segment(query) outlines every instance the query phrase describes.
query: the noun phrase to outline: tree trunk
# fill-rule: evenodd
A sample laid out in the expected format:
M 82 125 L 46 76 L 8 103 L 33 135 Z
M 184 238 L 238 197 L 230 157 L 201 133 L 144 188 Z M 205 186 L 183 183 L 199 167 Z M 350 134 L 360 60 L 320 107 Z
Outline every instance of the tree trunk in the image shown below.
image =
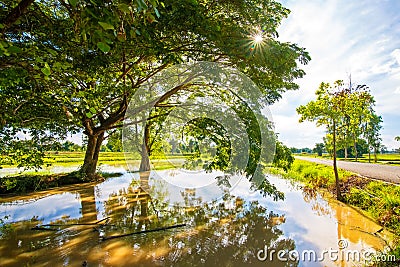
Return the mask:
M 88 181 L 95 180 L 96 178 L 96 171 L 98 160 L 101 145 L 104 139 L 104 132 L 99 133 L 101 134 L 93 135 L 88 135 L 88 142 L 86 151 L 83 165 L 81 169 L 81 171 L 84 175 L 83 179 Z
M 347 146 L 346 144 L 344 150 L 345 160 L 349 159 L 348 158 L 348 151 Z
M 377 160 L 377 147 L 374 147 L 374 161 L 376 164 Z
M 354 140 L 354 147 L 355 159 L 356 163 L 358 161 L 358 157 L 357 146 L 356 148 L 357 142 L 355 138 Z
M 83 189 L 82 191 L 79 191 L 81 202 L 81 210 L 82 216 L 80 220 L 80 223 L 93 223 L 97 221 L 97 215 L 96 202 L 94 186 L 91 186 L 91 187 Z
M 341 196 L 339 179 L 336 160 L 337 156 L 336 145 L 336 123 L 337 122 L 333 121 L 333 164 L 335 179 L 336 188 L 337 200 L 342 200 L 342 196 Z
M 145 172 L 150 171 L 150 164 L 149 155 L 145 145 L 142 146 L 141 157 L 141 161 L 139 169 L 139 172 Z
M 1 21 L 1 25 L 2 23 L 4 28 L 3 31 L 3 32 L 13 24 L 26 12 L 29 7 L 29 6 L 33 4 L 34 0 L 21 0 L 18 5 L 12 9 L 10 13 Z
M 370 164 L 371 160 L 371 152 L 369 148 L 368 153 L 368 161 Z
M 139 169 L 140 172 L 145 172 L 150 171 L 150 162 L 149 158 L 150 154 L 150 149 L 149 145 L 150 137 L 150 131 L 149 126 L 147 123 L 145 127 L 144 134 L 143 143 L 141 151 L 141 163 Z

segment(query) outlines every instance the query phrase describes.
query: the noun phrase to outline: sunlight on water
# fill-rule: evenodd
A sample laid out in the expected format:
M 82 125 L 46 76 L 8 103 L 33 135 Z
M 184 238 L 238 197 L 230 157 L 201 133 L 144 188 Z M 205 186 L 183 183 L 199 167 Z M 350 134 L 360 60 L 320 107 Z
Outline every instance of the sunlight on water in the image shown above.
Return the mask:
M 277 188 L 285 193 L 285 200 L 275 202 L 269 197 L 263 197 L 259 192 L 251 190 L 249 181 L 243 179 L 222 199 L 204 204 L 203 199 L 198 199 L 196 188 L 188 189 L 181 188 L 178 196 L 170 196 L 168 182 L 152 178 L 154 173 L 147 178 L 142 175 L 126 173 L 122 176 L 110 179 L 98 184 L 74 186 L 19 196 L 6 197 L 0 200 L 0 217 L 9 223 L 9 227 L 3 227 L 0 239 L 0 258 L 1 266 L 21 266 L 26 265 L 51 266 L 81 266 L 85 264 L 92 266 L 225 266 L 229 264 L 235 266 L 283 266 L 283 262 L 256 259 L 257 252 L 265 248 L 278 250 L 297 251 L 314 250 L 318 255 L 325 250 L 338 248 L 338 241 L 345 242 L 346 246 L 340 251 L 353 250 L 382 250 L 390 238 L 388 233 L 380 231 L 381 227 L 351 208 L 321 195 L 304 191 L 299 185 L 273 176 L 268 178 Z M 324 262 L 292 262 L 301 266 L 347 266 L 348 262 L 339 260 L 335 261 L 325 258 Z M 173 225 L 177 228 L 133 235 L 101 241 L 112 236 L 155 229 Z M 170 178 L 178 177 L 180 184 L 184 179 L 183 173 L 173 176 L 170 170 L 161 172 Z M 184 205 L 172 205 L 179 197 Z M 191 203 L 201 204 L 201 208 L 187 205 Z M 205 184 L 211 181 L 205 180 Z

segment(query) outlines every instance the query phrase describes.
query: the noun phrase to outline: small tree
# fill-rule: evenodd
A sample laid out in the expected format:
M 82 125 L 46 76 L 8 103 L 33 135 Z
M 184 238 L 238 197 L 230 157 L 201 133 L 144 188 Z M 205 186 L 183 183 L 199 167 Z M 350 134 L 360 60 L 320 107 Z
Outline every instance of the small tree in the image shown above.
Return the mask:
M 400 142 L 400 136 L 397 136 L 393 139 L 396 139 L 394 140 Z M 400 150 L 399 148 L 398 150 Z
M 372 111 L 371 113 L 371 117 L 368 123 L 366 123 L 365 128 L 365 133 L 364 133 L 366 140 L 368 144 L 368 159 L 370 163 L 371 157 L 371 149 L 373 150 L 374 156 L 374 162 L 377 162 L 377 154 L 381 145 L 380 131 L 382 128 L 382 117 L 377 115 Z
M 333 165 L 335 177 L 336 192 L 338 201 L 342 199 L 340 188 L 336 159 L 337 155 L 337 125 L 341 118 L 340 105 L 342 101 L 343 94 L 340 93 L 341 81 L 336 81 L 333 87 L 328 83 L 321 83 L 318 90 L 316 92 L 317 100 L 309 102 L 307 105 L 303 105 L 297 108 L 297 112 L 301 115 L 300 122 L 307 121 L 316 121 L 318 126 L 326 126 L 328 133 L 332 134 Z
M 273 162 L 274 167 L 282 168 L 286 171 L 288 171 L 291 167 L 291 166 L 295 159 L 293 155 L 291 150 L 281 142 L 277 140 L 276 144 L 276 148 L 275 155 Z
M 379 134 L 381 118 L 374 113 L 373 107 L 375 102 L 366 85 L 358 85 L 354 88 L 351 84 L 345 88 L 342 80 L 337 80 L 332 87 L 327 83 L 322 83 L 316 92 L 317 100 L 309 102 L 307 105 L 298 107 L 297 112 L 301 115 L 300 122 L 305 120 L 316 121 L 318 126 L 322 125 L 327 128 L 327 134 L 324 140 L 327 149 L 332 151 L 334 170 L 335 174 L 337 198 L 341 199 L 336 160 L 339 148 L 344 148 L 344 156 L 347 157 L 348 142 L 351 139 L 353 147 L 352 148 L 356 161 L 359 153 L 368 152 L 368 149 L 363 149 L 370 144 L 374 149 L 375 153 L 379 149 L 380 141 Z M 367 140 L 361 139 L 362 134 Z
M 313 152 L 318 154 L 318 156 L 322 156 L 322 154 L 324 150 L 325 146 L 324 143 L 316 143 L 315 148 L 314 147 Z

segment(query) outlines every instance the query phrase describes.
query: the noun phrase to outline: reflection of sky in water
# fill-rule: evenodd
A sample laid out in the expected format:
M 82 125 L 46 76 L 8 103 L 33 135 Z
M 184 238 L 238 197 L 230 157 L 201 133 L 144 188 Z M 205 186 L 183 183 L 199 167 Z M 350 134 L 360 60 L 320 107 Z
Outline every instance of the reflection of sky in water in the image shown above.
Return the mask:
M 219 185 L 217 177 L 224 176 L 224 173 L 220 171 L 213 171 L 208 173 L 204 172 L 176 169 L 174 170 L 165 170 L 152 172 L 149 179 L 149 185 L 157 187 L 168 192 L 169 193 L 165 201 L 172 205 L 176 203 L 181 205 L 185 205 L 186 201 L 183 195 L 187 193 L 187 190 L 192 191 L 196 194 L 191 196 L 197 199 L 201 199 L 203 203 L 219 199 L 223 196 L 225 191 L 231 191 L 238 183 L 242 178 L 241 176 L 235 175 L 228 176 L 229 178 L 220 179 L 225 182 Z M 196 205 L 194 199 L 191 205 Z M 226 186 L 228 184 L 231 186 Z
M 178 169 L 174 170 L 158 171 L 156 173 L 162 177 L 165 181 L 176 186 L 184 188 L 197 188 L 206 186 L 215 183 L 215 177 L 223 175 L 224 173 L 220 171 L 214 171 L 207 173 L 203 171 L 193 171 Z
M 296 244 L 296 250 L 300 251 L 313 249 L 319 253 L 323 250 L 331 248 L 337 249 L 338 231 L 339 227 L 336 216 L 336 210 L 330 207 L 327 202 L 319 197 L 311 202 L 306 202 L 303 197 L 302 190 L 291 185 L 289 181 L 281 179 L 272 176 L 268 178 L 272 184 L 285 193 L 285 200 L 275 202 L 269 197 L 265 198 L 261 196 L 259 192 L 254 192 L 250 190 L 250 182 L 246 179 L 241 179 L 240 182 L 233 187 L 231 193 L 236 196 L 240 197 L 247 201 L 257 201 L 269 210 L 280 215 L 284 215 L 286 219 L 285 223 L 278 226 L 284 233 L 285 237 L 295 240 Z M 11 216 L 7 221 L 16 221 L 29 220 L 36 216 L 45 223 L 49 223 L 65 216 L 76 219 L 81 217 L 80 211 L 81 209 L 80 197 L 78 193 L 72 191 L 48 196 L 28 203 L 20 201 L 0 204 L 0 218 L 4 218 L 4 216 Z M 139 179 L 139 173 L 126 173 L 119 177 L 109 179 L 95 186 L 96 207 L 98 211 L 98 219 L 102 219 L 104 215 L 104 203 L 112 193 L 118 193 L 118 191 L 128 188 L 133 179 Z M 367 244 L 359 243 L 365 241 L 361 241 L 356 244 L 350 243 L 349 249 L 355 249 L 370 248 Z M 317 203 L 327 211 L 319 215 L 317 210 L 313 207 L 313 203 Z M 172 171 L 158 171 L 159 174 L 166 176 L 170 175 Z M 322 263 L 312 263 L 308 262 L 306 266 L 322 266 Z M 151 186 L 153 182 L 154 173 L 151 174 L 149 182 Z M 183 179 L 186 177 L 181 173 L 178 179 Z M 196 195 L 200 192 L 202 188 L 196 188 Z M 180 195 L 179 191 L 171 193 Z M 202 192 L 207 195 L 207 190 Z M 174 179 L 178 175 L 172 175 Z M 328 266 L 332 263 L 327 262 Z
M 131 183 L 134 176 L 134 174 L 130 173 L 125 173 L 125 174 L 119 177 L 109 179 L 100 184 L 96 185 L 95 189 L 96 199 L 96 208 L 98 212 L 98 216 L 97 216 L 99 220 L 104 218 L 105 207 L 104 206 L 104 202 L 108 200 L 109 196 L 114 193 L 118 193 L 118 191 L 123 189 L 127 189 Z
M 18 221 L 29 220 L 36 216 L 38 220 L 43 220 L 43 224 L 59 219 L 64 216 L 67 216 L 72 219 L 81 217 L 80 211 L 81 205 L 79 195 L 74 193 L 66 192 L 65 193 L 48 196 L 28 203 L 17 201 L 10 203 L 0 203 L 0 218 L 7 216 L 10 218 L 5 221 Z
M 257 201 L 269 210 L 280 215 L 285 215 L 286 222 L 282 224 L 278 226 L 283 232 L 285 237 L 295 240 L 297 251 L 312 250 L 316 251 L 318 257 L 323 250 L 338 249 L 338 223 L 335 215 L 335 211 L 329 205 L 327 201 L 318 196 L 316 201 L 329 212 L 320 216 L 313 208 L 311 204 L 305 201 L 301 190 L 291 186 L 290 181 L 270 176 L 269 181 L 277 187 L 277 189 L 285 193 L 285 200 L 276 202 L 271 200 L 271 198 L 264 198 L 257 192 L 251 192 L 249 189 L 250 184 L 246 179 L 242 179 L 238 186 L 233 189 L 232 194 L 243 198 L 248 201 Z M 361 243 L 355 244 L 350 243 L 348 249 L 353 250 L 370 249 L 370 245 Z M 329 260 L 322 262 L 310 262 L 300 263 L 300 266 L 327 266 L 324 264 L 333 265 Z

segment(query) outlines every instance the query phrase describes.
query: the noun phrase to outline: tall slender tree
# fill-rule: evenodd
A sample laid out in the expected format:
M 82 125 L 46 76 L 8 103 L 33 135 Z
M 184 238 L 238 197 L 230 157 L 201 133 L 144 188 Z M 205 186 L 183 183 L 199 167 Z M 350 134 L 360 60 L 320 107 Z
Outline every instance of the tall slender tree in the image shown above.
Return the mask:
M 321 83 L 318 90 L 316 92 L 317 99 L 315 101 L 311 101 L 305 105 L 299 106 L 296 110 L 301 115 L 300 122 L 307 121 L 316 121 L 317 126 L 324 126 L 327 128 L 327 132 L 331 134 L 332 140 L 332 144 L 333 166 L 335 178 L 336 194 L 338 200 L 342 199 L 340 188 L 340 184 L 337 167 L 337 129 L 339 122 L 342 117 L 341 107 L 343 95 L 340 89 L 342 85 L 342 81 L 336 81 L 332 87 L 329 83 Z

